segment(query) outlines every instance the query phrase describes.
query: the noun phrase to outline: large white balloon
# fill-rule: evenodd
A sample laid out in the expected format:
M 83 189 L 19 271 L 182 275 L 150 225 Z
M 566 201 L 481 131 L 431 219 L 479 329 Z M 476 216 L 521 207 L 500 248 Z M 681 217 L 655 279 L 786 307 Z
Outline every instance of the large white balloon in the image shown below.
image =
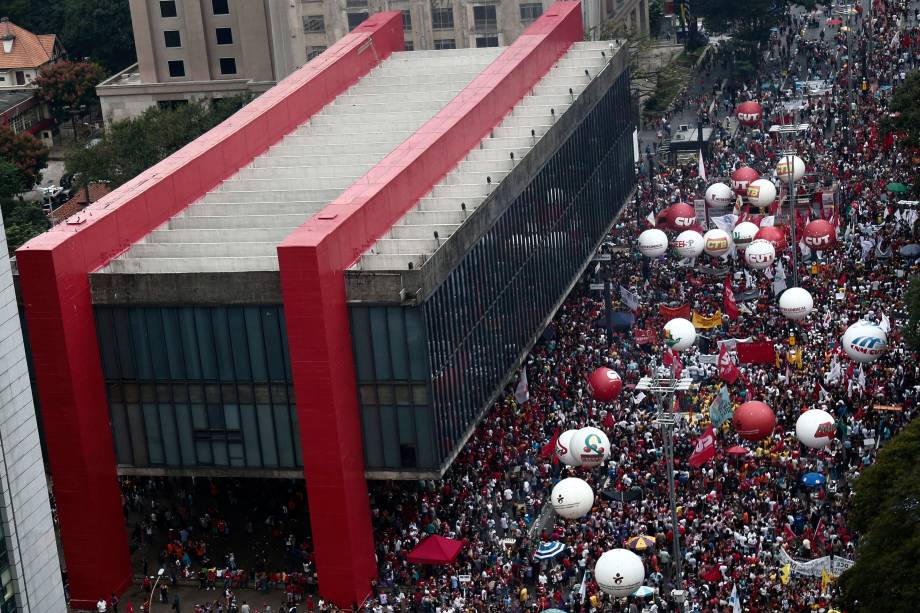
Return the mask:
M 578 466 L 579 464 L 575 455 L 573 455 L 571 447 L 572 441 L 572 437 L 579 431 L 575 429 L 563 431 L 557 439 L 555 451 L 557 458 L 564 464 L 571 466 Z
M 878 326 L 860 321 L 849 326 L 841 338 L 841 344 L 845 353 L 857 363 L 868 363 L 874 361 L 883 354 L 887 346 L 887 334 Z
M 667 322 L 664 327 L 664 337 L 667 344 L 675 351 L 684 351 L 694 344 L 696 337 L 696 332 L 695 328 L 691 322 L 684 318 L 674 318 Z
M 775 185 L 769 179 L 757 179 L 749 184 L 747 190 L 747 196 L 748 200 L 752 205 L 762 208 L 769 206 L 775 200 L 777 192 Z
M 645 257 L 657 257 L 662 255 L 667 251 L 668 245 L 668 239 L 666 234 L 661 230 L 653 228 L 645 230 L 641 233 L 638 239 L 638 244 L 639 250 Z
M 776 173 L 783 182 L 790 183 L 790 175 L 794 181 L 799 181 L 804 177 L 805 171 L 805 164 L 803 160 L 795 155 L 791 156 L 783 155 L 777 164 L 776 169 Z
M 736 196 L 733 190 L 727 185 L 720 182 L 711 184 L 706 190 L 705 195 L 705 200 L 710 207 L 717 208 L 725 208 L 735 203 Z
M 687 230 L 680 233 L 673 241 L 673 246 L 678 255 L 684 258 L 693 258 L 698 256 L 703 252 L 704 244 L 703 236 L 693 230 Z
M 827 445 L 836 432 L 836 427 L 833 417 L 825 411 L 818 409 L 812 409 L 802 413 L 797 420 L 795 428 L 797 439 L 803 444 L 810 448 L 817 449 L 822 448 Z
M 595 565 L 594 578 L 601 590 L 610 595 L 617 597 L 625 597 L 630 595 L 640 587 L 645 577 L 645 570 L 641 558 L 630 550 L 621 548 L 608 551 L 602 554 Z
M 803 319 L 809 315 L 813 308 L 813 299 L 810 293 L 805 289 L 798 287 L 793 287 L 784 291 L 779 300 L 779 308 L 783 315 L 787 318 L 795 321 Z
M 732 239 L 737 248 L 742 251 L 753 241 L 755 236 L 759 230 L 759 227 L 754 223 L 745 221 L 736 225 L 732 233 Z
M 551 493 L 551 503 L 556 514 L 568 519 L 575 519 L 585 516 L 592 508 L 594 501 L 594 493 L 590 485 L 582 479 L 576 478 L 567 478 L 558 482 L 554 487 Z
M 705 252 L 712 257 L 717 257 L 723 255 L 728 252 L 732 243 L 731 238 L 726 231 L 717 228 L 706 231 L 703 237 L 703 247 Z
M 763 270 L 770 266 L 774 261 L 776 256 L 774 246 L 768 241 L 764 239 L 757 239 L 750 243 L 745 251 L 745 261 L 749 267 L 755 270 Z
M 575 452 L 582 466 L 592 468 L 598 466 L 606 459 L 610 457 L 610 441 L 606 434 L 601 430 L 591 426 L 580 429 L 570 440 L 570 444 L 576 447 Z

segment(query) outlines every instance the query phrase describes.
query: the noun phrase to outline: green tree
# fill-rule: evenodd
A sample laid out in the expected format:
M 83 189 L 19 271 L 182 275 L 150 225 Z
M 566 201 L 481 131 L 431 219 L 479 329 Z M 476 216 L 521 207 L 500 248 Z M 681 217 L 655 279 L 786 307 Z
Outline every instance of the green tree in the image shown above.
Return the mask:
M 895 89 L 889 106 L 891 113 L 883 122 L 883 129 L 887 131 L 896 131 L 902 134 L 901 142 L 906 144 L 908 148 L 915 148 L 920 147 L 920 71 L 913 71 L 908 75 L 906 80 Z
M 851 526 L 861 534 L 859 542 L 859 556 L 855 565 L 841 576 L 839 581 L 846 610 L 860 612 L 913 613 L 920 601 L 920 567 L 917 563 L 917 555 L 920 550 L 920 470 L 916 469 L 920 461 L 920 420 L 913 420 L 881 450 L 874 465 L 866 469 L 855 483 L 855 494 L 850 514 Z
M 93 182 L 106 182 L 114 189 L 171 154 L 226 119 L 240 108 L 250 99 L 247 95 L 191 104 L 171 108 L 152 107 L 138 117 L 110 124 L 100 141 L 91 148 L 75 147 L 66 156 L 65 164 L 68 172 L 73 174 L 78 185 L 83 186 Z
M 13 198 L 23 191 L 22 176 L 18 168 L 13 164 L 0 158 L 0 199 L 4 200 Z
M 100 65 L 87 61 L 73 62 L 65 60 L 43 67 L 34 82 L 37 88 L 37 96 L 48 104 L 53 115 L 59 123 L 64 121 L 69 117 L 73 123 L 74 134 L 76 134 L 75 111 L 83 106 L 92 104 L 98 100 L 94 87 L 103 79 L 105 72 Z
M 905 300 L 908 310 L 909 317 L 907 323 L 903 329 L 905 340 L 912 350 L 916 351 L 920 351 L 920 276 L 914 276 L 911 280 L 906 293 Z
M 0 158 L 14 165 L 19 170 L 23 188 L 30 188 L 40 181 L 40 171 L 46 167 L 49 151 L 38 139 L 27 133 L 16 134 L 6 126 L 0 126 Z
M 22 200 L 18 195 L 22 190 L 22 178 L 21 173 L 17 167 L 8 161 L 0 159 L 0 209 L 2 213 L 7 237 L 9 254 L 28 240 L 47 229 L 50 225 L 39 205 Z
M 34 0 L 0 0 L 0 14 L 9 16 L 13 22 L 37 34 L 57 34 L 71 58 L 87 58 L 100 64 L 110 73 L 119 71 L 135 62 L 136 55 L 128 0 L 58 0 L 42 2 Z

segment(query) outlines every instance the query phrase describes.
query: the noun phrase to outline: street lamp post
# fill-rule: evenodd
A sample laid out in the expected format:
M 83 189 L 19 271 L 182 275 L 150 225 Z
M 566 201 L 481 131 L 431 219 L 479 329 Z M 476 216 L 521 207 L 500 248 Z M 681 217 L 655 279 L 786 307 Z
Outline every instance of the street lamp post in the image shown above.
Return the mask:
M 157 585 L 159 581 L 162 577 L 164 573 L 164 568 L 159 568 L 157 572 L 157 577 L 154 583 L 149 597 L 147 601 L 147 607 L 146 609 L 148 613 L 151 609 L 153 600 Z
M 680 547 L 679 525 L 677 520 L 676 507 L 676 493 L 674 475 L 674 442 L 675 414 L 670 410 L 673 405 L 673 397 L 676 392 L 689 390 L 692 380 L 686 377 L 678 379 L 660 377 L 656 365 L 652 364 L 655 371 L 654 376 L 641 378 L 635 388 L 655 396 L 658 411 L 656 420 L 662 430 L 662 437 L 666 457 L 668 481 L 672 536 L 672 553 L 674 560 L 674 579 L 671 585 L 680 592 L 682 588 L 682 561 Z

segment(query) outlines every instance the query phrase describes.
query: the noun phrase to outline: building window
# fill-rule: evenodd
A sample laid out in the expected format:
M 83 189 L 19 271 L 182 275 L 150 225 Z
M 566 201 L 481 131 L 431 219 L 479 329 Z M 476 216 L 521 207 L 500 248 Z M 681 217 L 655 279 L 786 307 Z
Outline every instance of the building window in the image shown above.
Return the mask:
M 223 27 L 221 28 L 216 28 L 216 41 L 218 45 L 228 45 L 233 44 L 233 40 L 232 29 L 228 27 Z
M 411 14 L 409 10 L 401 10 L 402 17 L 403 29 L 406 33 L 412 30 Z
M 177 99 L 175 100 L 163 100 L 157 101 L 157 106 L 162 109 L 167 110 L 175 110 L 180 107 L 188 105 L 189 101 L 186 99 Z
M 325 33 L 325 24 L 323 15 L 314 15 L 312 16 L 304 16 L 302 19 L 304 33 Z
M 347 13 L 349 32 L 355 28 L 368 18 L 369 14 L 366 12 L 358 12 L 354 13 Z
M 227 15 L 230 13 L 229 6 L 229 0 L 212 0 L 212 10 L 214 15 Z
M 432 28 L 435 30 L 452 30 L 454 27 L 454 23 L 453 8 L 437 8 L 432 6 L 431 12 L 432 16 Z
M 366 9 L 368 6 L 368 0 L 346 0 L 346 8 L 349 9 L 362 9 L 362 8 Z
M 228 74 L 237 74 L 237 68 L 235 58 L 220 58 L 219 61 L 221 74 L 227 75 Z
M 181 41 L 180 32 L 176 30 L 168 30 L 164 32 L 164 36 L 165 46 L 168 48 L 174 48 L 181 47 Z
M 185 75 L 184 60 L 173 60 L 168 61 L 169 77 L 184 77 Z
M 473 6 L 474 24 L 476 31 L 497 31 L 497 26 L 496 7 L 493 5 Z
M 323 53 L 327 48 L 326 46 L 314 46 L 312 47 L 307 47 L 307 59 L 311 60 Z
M 543 12 L 543 7 L 541 3 L 527 3 L 520 5 L 520 18 L 522 23 L 527 24 L 531 23 L 540 17 Z
M 17 71 L 15 72 L 15 76 L 16 84 L 19 85 L 24 85 L 25 83 L 25 73 L 22 71 Z
M 487 37 L 476 37 L 476 48 L 493 47 L 498 47 L 499 45 L 498 36 L 491 36 Z
M 162 0 L 159 2 L 161 17 L 164 18 L 171 18 L 177 16 L 177 9 L 175 0 Z
M 434 47 L 436 50 L 447 49 L 456 49 L 456 43 L 454 39 L 445 39 L 441 40 L 434 40 Z
M 406 40 L 408 41 L 404 41 L 404 47 L 406 51 L 410 51 L 414 50 L 414 44 L 412 40 Z

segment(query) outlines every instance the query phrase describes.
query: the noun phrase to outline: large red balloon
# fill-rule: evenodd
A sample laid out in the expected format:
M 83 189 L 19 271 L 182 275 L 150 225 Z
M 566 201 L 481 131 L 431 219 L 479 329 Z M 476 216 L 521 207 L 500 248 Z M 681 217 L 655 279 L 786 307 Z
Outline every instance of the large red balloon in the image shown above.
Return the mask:
M 836 243 L 836 232 L 834 226 L 829 221 L 821 219 L 817 219 L 809 222 L 804 229 L 804 243 L 812 249 L 819 250 L 826 250 L 834 247 Z
M 588 389 L 594 399 L 603 402 L 609 402 L 615 399 L 619 395 L 622 390 L 622 381 L 618 374 L 613 370 L 605 367 L 601 367 L 593 371 L 588 378 Z
M 732 174 L 731 179 L 732 187 L 738 195 L 745 196 L 747 192 L 748 185 L 753 181 L 761 178 L 760 173 L 750 167 L 745 166 L 737 168 Z
M 761 121 L 763 112 L 762 106 L 757 101 L 746 101 L 737 106 L 736 113 L 739 123 L 748 127 L 759 125 Z
M 771 434 L 776 424 L 776 416 L 770 407 L 761 401 L 748 401 L 741 405 L 735 410 L 732 422 L 734 428 L 742 438 L 751 441 L 762 440 Z
M 683 231 L 689 229 L 697 223 L 695 210 L 690 204 L 679 202 L 668 208 L 668 227 L 674 231 Z
M 777 254 L 784 250 L 788 245 L 786 238 L 786 234 L 783 228 L 776 226 L 766 226 L 761 228 L 755 235 L 754 240 L 763 239 L 772 243 Z

